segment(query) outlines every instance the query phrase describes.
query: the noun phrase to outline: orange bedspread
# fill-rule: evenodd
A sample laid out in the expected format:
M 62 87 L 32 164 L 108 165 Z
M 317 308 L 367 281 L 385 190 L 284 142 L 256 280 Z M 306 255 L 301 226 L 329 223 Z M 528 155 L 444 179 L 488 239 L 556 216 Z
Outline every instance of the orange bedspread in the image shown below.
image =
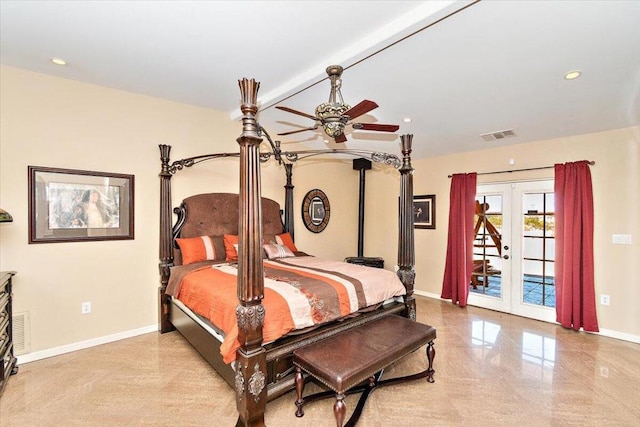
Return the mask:
M 403 295 L 406 291 L 396 275 L 390 271 L 331 261 L 326 261 L 311 257 L 302 257 L 278 261 L 265 261 L 265 284 L 263 304 L 265 308 L 265 319 L 263 327 L 263 342 L 271 342 L 296 329 L 301 329 L 330 321 L 354 312 L 364 307 L 377 304 L 391 297 Z M 200 269 L 186 275 L 180 284 L 177 298 L 196 313 L 207 318 L 224 332 L 225 338 L 221 346 L 221 353 L 226 364 L 232 362 L 239 347 L 237 322 L 235 310 L 239 302 L 237 295 L 237 267 L 232 265 L 215 265 Z M 338 271 L 328 270 L 333 265 Z

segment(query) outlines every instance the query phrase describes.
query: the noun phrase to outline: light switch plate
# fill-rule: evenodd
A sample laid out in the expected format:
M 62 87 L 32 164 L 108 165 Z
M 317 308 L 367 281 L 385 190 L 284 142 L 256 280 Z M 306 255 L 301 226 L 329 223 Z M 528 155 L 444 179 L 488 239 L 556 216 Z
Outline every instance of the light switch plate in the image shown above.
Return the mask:
M 631 235 L 627 234 L 613 234 L 612 237 L 612 243 L 615 244 L 625 244 L 629 245 L 632 244 Z

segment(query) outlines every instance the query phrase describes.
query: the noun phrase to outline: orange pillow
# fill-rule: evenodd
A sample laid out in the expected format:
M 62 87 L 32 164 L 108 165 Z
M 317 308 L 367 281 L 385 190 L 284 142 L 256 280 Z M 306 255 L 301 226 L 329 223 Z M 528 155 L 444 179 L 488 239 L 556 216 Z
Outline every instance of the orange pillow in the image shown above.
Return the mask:
M 289 232 L 282 234 L 276 236 L 276 243 L 280 245 L 283 245 L 290 249 L 294 253 L 298 251 L 296 247 L 290 234 Z
M 201 237 L 189 238 L 177 238 L 176 241 L 181 251 L 182 259 L 182 263 L 185 265 L 202 261 L 219 259 L 221 257 L 216 257 L 216 249 L 212 236 L 199 236 Z
M 239 242 L 237 235 L 230 235 L 224 234 L 224 243 L 226 254 L 226 261 L 238 261 L 238 253 L 237 249 Z

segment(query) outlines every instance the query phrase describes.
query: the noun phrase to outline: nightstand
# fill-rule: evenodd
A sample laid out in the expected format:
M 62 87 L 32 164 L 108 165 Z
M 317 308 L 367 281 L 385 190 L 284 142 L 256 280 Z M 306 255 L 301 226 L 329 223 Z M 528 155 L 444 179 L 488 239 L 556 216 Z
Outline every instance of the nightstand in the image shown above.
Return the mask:
M 2 393 L 8 380 L 9 376 L 18 373 L 18 368 L 16 365 L 17 359 L 14 357 L 12 335 L 12 277 L 17 273 L 13 272 L 0 272 L 0 396 Z
M 384 268 L 384 259 L 379 257 L 347 257 L 344 262 L 361 265 L 378 268 Z

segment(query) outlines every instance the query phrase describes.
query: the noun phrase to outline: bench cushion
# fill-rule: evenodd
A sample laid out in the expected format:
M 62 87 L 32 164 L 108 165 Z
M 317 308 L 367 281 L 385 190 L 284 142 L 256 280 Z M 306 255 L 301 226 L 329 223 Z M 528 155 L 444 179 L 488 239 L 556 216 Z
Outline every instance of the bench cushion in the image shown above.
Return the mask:
M 390 315 L 364 324 L 318 342 L 294 351 L 294 364 L 320 381 L 337 393 L 342 393 L 365 380 L 392 363 L 436 338 L 436 330 L 431 326 L 425 325 L 397 315 Z

